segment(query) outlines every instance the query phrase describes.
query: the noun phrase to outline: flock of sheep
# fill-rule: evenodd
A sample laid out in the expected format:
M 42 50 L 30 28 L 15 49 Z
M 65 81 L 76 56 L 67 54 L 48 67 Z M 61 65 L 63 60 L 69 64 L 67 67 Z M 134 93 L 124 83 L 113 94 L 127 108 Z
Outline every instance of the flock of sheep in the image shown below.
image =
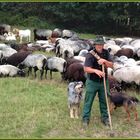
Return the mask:
M 85 82 L 86 78 L 86 73 L 84 73 L 83 67 L 85 59 L 86 54 L 93 48 L 94 39 L 82 39 L 74 32 L 70 30 L 62 30 L 57 28 L 53 30 L 43 29 L 34 29 L 33 33 L 28 29 L 24 30 L 16 29 L 11 29 L 10 25 L 2 24 L 0 26 L 0 39 L 2 43 L 0 43 L 0 76 L 21 76 L 30 75 L 32 72 L 32 68 L 34 71 L 34 76 L 36 79 L 36 73 L 39 69 L 40 73 L 40 79 L 43 79 L 44 74 L 47 79 L 47 71 L 50 70 L 50 77 L 52 80 L 52 72 L 55 71 L 59 72 L 61 74 L 62 80 L 66 80 L 70 82 L 73 81 L 81 81 Z M 130 38 L 131 37 L 113 38 L 108 38 L 104 37 L 105 44 L 103 48 L 108 49 L 111 55 L 114 65 L 113 69 L 108 68 L 108 73 L 109 77 L 113 77 L 119 83 L 125 87 L 129 85 L 128 84 L 132 86 L 135 85 L 139 91 L 140 83 L 140 60 L 139 62 L 140 54 L 140 39 Z M 52 52 L 53 56 L 49 57 L 40 53 L 34 54 L 33 51 L 38 51 Z M 34 34 L 34 42 L 30 42 L 31 40 L 31 33 Z M 26 44 L 24 41 L 24 38 L 27 38 Z M 27 72 L 25 72 L 25 68 L 29 68 Z

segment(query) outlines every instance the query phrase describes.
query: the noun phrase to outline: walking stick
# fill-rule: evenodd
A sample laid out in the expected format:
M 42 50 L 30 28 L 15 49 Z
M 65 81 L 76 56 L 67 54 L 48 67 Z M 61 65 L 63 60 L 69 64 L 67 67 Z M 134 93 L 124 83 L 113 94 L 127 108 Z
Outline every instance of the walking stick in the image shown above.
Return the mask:
M 106 101 L 107 107 L 109 118 L 110 128 L 111 130 L 112 131 L 112 124 L 110 112 L 108 100 L 107 95 L 106 81 L 105 76 L 104 75 L 103 79 L 104 83 L 104 88 Z M 105 73 L 104 63 L 103 65 L 102 63 L 102 71 Z M 114 132 L 112 132 L 110 134 L 110 136 L 114 137 L 112 136 L 114 136 Z

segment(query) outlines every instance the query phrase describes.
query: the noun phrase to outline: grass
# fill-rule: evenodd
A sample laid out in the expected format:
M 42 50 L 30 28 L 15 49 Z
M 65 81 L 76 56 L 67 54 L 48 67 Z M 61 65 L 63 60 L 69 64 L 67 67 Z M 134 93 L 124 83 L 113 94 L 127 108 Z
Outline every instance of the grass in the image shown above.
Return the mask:
M 53 80 L 46 80 L 44 79 L 41 81 L 37 79 L 33 79 L 32 77 L 20 78 L 0 78 L 0 86 L 1 90 L 0 95 L 0 111 L 1 109 L 0 116 L 0 138 L 109 138 L 110 128 L 107 128 L 101 124 L 100 119 L 99 107 L 98 98 L 96 97 L 93 105 L 90 124 L 89 129 L 84 132 L 81 131 L 82 126 L 81 123 L 81 117 L 78 119 L 70 119 L 67 104 L 67 82 L 61 82 L 59 73 L 53 73 Z M 139 137 L 140 135 L 139 133 L 140 123 L 139 121 L 135 122 L 132 118 L 129 124 L 125 119 L 126 114 L 122 108 L 118 108 L 117 110 L 113 112 L 112 118 L 113 126 L 113 130 L 115 133 L 115 138 L 120 138 Z M 83 102 L 82 100 L 81 107 L 81 112 L 82 114 Z M 138 107 L 138 112 L 140 115 L 140 110 Z M 138 94 L 137 97 L 140 97 Z

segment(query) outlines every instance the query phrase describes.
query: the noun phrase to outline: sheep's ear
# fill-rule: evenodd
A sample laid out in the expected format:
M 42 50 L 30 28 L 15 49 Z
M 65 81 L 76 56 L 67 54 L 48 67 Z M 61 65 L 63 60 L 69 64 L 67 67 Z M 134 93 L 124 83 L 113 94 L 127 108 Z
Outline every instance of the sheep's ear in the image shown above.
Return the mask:
M 108 51 L 111 52 L 111 48 L 108 48 Z

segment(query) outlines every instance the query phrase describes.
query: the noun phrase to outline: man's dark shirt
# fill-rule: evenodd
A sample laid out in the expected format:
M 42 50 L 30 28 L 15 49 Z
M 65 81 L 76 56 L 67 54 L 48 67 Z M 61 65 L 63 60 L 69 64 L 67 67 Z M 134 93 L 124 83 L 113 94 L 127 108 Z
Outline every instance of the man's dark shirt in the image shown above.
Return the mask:
M 99 65 L 96 58 L 90 53 L 89 52 L 86 56 L 86 59 L 84 65 L 85 67 L 89 67 L 103 71 L 102 70 L 102 65 Z M 103 49 L 102 53 L 99 53 L 95 50 L 94 50 L 100 57 L 109 61 L 111 61 L 111 58 L 109 53 L 108 50 Z M 90 73 L 87 74 L 87 75 L 89 79 L 95 81 L 99 82 L 103 82 L 103 78 L 100 78 L 97 74 L 93 73 L 88 74 Z M 107 79 L 107 70 L 105 67 L 105 75 Z

